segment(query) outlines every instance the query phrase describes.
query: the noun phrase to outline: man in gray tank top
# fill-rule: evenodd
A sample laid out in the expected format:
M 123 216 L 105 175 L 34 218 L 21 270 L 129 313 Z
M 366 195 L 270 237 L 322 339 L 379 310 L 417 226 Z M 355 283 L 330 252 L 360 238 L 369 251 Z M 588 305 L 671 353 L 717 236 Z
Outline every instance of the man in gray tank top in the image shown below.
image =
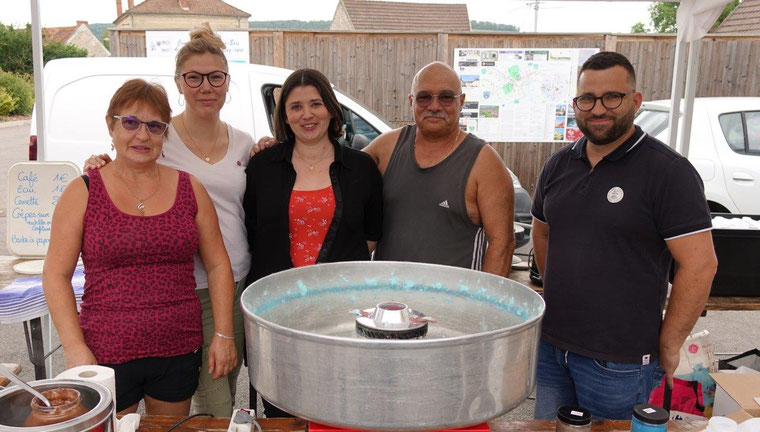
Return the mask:
M 436 263 L 475 269 L 504 276 L 508 275 L 514 248 L 513 222 L 514 191 L 507 169 L 495 150 L 484 141 L 459 129 L 459 117 L 464 99 L 457 73 L 444 63 L 434 62 L 422 68 L 414 78 L 409 101 L 414 113 L 415 124 L 385 133 L 377 138 L 365 150 L 377 162 L 384 181 L 384 209 L 383 236 L 377 247 L 374 259 Z

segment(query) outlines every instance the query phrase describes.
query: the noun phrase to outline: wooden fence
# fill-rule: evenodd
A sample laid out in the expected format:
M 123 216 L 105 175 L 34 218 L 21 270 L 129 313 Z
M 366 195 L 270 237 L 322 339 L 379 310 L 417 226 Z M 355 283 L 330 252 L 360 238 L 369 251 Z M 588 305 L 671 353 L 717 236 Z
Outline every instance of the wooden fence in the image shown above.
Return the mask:
M 307 67 L 321 70 L 340 89 L 380 114 L 386 120 L 397 126 L 411 123 L 413 119 L 407 99 L 413 75 L 425 64 L 439 59 L 453 65 L 453 51 L 457 48 L 595 48 L 620 52 L 628 57 L 637 71 L 637 90 L 643 93 L 644 100 L 666 99 L 670 97 L 676 38 L 672 35 L 549 34 L 513 33 L 449 33 L 389 32 L 277 31 L 250 30 L 250 62 L 293 69 Z M 730 35 L 711 35 L 703 39 L 700 61 L 697 96 L 760 96 L 760 36 Z M 510 168 L 517 174 L 525 188 L 532 192 L 540 169 L 547 158 L 566 143 L 537 142 L 533 143 L 492 143 Z M 145 56 L 145 29 L 111 30 L 112 56 Z

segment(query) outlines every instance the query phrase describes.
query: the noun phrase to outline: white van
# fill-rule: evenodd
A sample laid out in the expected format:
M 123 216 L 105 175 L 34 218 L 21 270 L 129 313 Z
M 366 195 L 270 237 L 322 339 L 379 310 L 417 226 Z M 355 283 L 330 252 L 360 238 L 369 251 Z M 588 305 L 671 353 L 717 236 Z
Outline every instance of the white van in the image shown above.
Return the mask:
M 720 98 L 696 98 L 694 102 L 693 118 L 688 159 L 695 167 L 701 176 L 705 186 L 705 193 L 712 212 L 748 214 L 756 215 L 760 214 L 760 97 L 724 97 Z M 670 100 L 659 100 L 643 103 L 634 122 L 647 132 L 662 141 L 667 141 Z
M 180 96 L 174 81 L 174 58 L 137 58 L 117 57 L 113 58 L 69 58 L 50 61 L 44 68 L 46 127 L 43 154 L 46 161 L 70 161 L 80 166 L 90 154 L 108 153 L 110 149 L 110 139 L 104 118 L 112 95 L 127 79 L 140 78 L 162 84 L 166 90 L 174 114 L 181 112 L 185 109 L 179 104 Z M 275 93 L 292 71 L 268 66 L 237 63 L 229 63 L 230 83 L 229 93 L 231 98 L 221 111 L 221 119 L 235 127 L 251 134 L 255 141 L 264 136 L 272 136 L 273 112 L 275 104 Z M 346 95 L 336 91 L 337 97 L 343 108 L 346 125 L 346 139 L 353 147 L 360 148 L 380 134 L 391 129 L 380 117 Z M 30 138 L 30 160 L 37 160 L 37 145 L 36 122 L 33 117 Z

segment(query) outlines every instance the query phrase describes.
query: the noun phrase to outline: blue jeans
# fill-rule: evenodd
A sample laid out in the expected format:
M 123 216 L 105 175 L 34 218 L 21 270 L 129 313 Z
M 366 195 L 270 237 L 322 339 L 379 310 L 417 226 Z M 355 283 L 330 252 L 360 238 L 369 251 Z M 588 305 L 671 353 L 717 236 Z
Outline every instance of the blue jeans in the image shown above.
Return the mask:
M 657 360 L 651 361 L 648 365 L 605 362 L 580 355 L 558 348 L 542 339 L 539 346 L 537 372 L 537 385 L 534 418 L 542 420 L 552 420 L 556 418 L 557 408 L 566 405 L 577 405 L 589 409 L 595 419 L 631 420 L 634 405 L 648 402 L 650 393 L 662 380 L 664 374 Z

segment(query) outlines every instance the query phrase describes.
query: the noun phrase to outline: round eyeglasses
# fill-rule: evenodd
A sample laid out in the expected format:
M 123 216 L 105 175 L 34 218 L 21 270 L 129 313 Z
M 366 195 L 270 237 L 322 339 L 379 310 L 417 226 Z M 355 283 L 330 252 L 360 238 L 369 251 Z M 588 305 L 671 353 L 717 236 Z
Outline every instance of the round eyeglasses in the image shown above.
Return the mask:
M 164 134 L 168 128 L 168 124 L 160 121 L 142 121 L 134 116 L 113 116 L 113 118 L 120 120 L 121 125 L 124 130 L 130 132 L 135 132 L 140 128 L 141 124 L 145 124 L 147 132 L 153 135 L 160 136 Z
M 601 100 L 602 105 L 609 110 L 615 109 L 621 106 L 625 96 L 636 92 L 634 90 L 626 93 L 618 92 L 608 92 L 599 97 L 596 97 L 592 95 L 584 95 L 578 96 L 572 99 L 575 105 L 580 111 L 587 112 L 593 110 L 596 104 L 597 100 Z
M 432 94 L 429 92 L 421 91 L 414 95 L 413 95 L 415 103 L 421 107 L 426 107 L 432 104 L 433 100 L 436 99 L 441 106 L 446 107 L 451 106 L 455 101 L 462 94 L 456 94 L 450 91 L 445 91 L 438 94 Z
M 204 78 L 208 80 L 209 84 L 213 87 L 220 87 L 224 85 L 229 74 L 223 71 L 215 71 L 205 74 L 193 71 L 189 71 L 180 75 L 188 86 L 192 88 L 196 88 L 202 85 Z

